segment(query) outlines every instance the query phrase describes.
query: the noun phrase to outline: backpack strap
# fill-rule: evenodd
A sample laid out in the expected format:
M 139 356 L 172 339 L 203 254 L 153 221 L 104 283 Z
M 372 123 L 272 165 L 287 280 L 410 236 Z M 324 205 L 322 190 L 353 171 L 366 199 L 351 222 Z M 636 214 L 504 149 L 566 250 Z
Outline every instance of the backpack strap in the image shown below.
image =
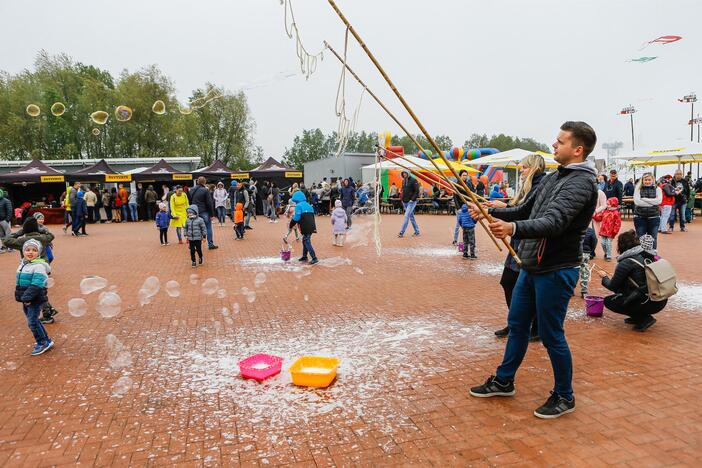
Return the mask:
M 632 261 L 646 270 L 645 269 L 645 265 L 636 260 L 632 258 L 630 258 L 628 259 Z M 641 288 L 634 280 L 632 277 L 629 277 L 629 279 L 637 288 Z

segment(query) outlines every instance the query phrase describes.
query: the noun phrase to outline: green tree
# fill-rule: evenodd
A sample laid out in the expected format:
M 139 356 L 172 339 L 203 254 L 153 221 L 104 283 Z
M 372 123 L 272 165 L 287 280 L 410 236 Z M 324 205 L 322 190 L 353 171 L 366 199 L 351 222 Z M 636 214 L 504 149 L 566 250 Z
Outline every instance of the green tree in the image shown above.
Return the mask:
M 303 169 L 304 163 L 324 158 L 329 156 L 335 148 L 334 143 L 334 137 L 326 136 L 318 127 L 317 129 L 303 130 L 302 136 L 296 136 L 291 147 L 286 149 L 284 155 L 283 163 L 294 168 Z

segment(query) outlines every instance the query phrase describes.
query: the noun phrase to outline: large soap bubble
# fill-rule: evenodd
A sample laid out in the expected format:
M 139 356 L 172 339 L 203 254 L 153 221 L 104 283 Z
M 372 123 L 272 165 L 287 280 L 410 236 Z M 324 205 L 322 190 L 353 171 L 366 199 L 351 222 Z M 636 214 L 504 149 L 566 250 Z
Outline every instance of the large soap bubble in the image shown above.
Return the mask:
M 91 133 L 95 136 L 99 136 L 101 132 L 100 131 L 98 128 L 93 128 L 91 131 Z
M 87 276 L 81 280 L 80 287 L 81 292 L 83 295 L 87 295 L 104 288 L 108 286 L 108 281 L 104 278 L 97 276 Z
M 60 102 L 56 102 L 51 106 L 50 110 L 52 115 L 57 117 L 61 116 L 65 113 L 66 109 L 65 105 Z
M 217 298 L 222 299 L 226 298 L 228 293 L 226 289 L 221 288 L 217 290 L 216 294 Z
M 159 115 L 163 115 L 166 111 L 166 107 L 165 103 L 161 100 L 158 100 L 153 103 L 152 107 L 152 111 L 155 113 Z
M 216 293 L 219 289 L 219 281 L 215 278 L 207 278 L 202 284 L 202 293 L 208 295 L 212 295 Z
M 103 111 L 96 111 L 91 114 L 90 117 L 93 122 L 100 125 L 105 125 L 107 122 L 109 118 L 109 114 L 107 112 Z
M 113 384 L 112 389 L 112 395 L 117 397 L 121 397 L 132 389 L 134 385 L 132 379 L 126 376 L 122 376 Z
M 97 308 L 98 313 L 104 318 L 111 318 L 117 316 L 121 311 L 122 301 L 120 296 L 116 292 L 106 291 L 101 293 L 98 299 Z
M 86 301 L 82 298 L 73 298 L 68 301 L 68 306 L 69 314 L 75 317 L 80 317 L 84 316 L 87 312 L 88 306 Z
M 151 295 L 155 295 L 159 292 L 160 288 L 160 281 L 158 277 L 154 276 L 149 276 L 144 282 L 141 289 L 145 290 L 151 293 Z
M 127 106 L 121 105 L 115 109 L 115 119 L 121 122 L 126 122 L 132 118 L 133 110 Z
M 113 369 L 118 369 L 130 366 L 132 363 L 132 355 L 125 347 L 121 341 L 113 334 L 108 334 L 106 337 L 107 357 L 109 366 Z
M 175 298 L 180 296 L 180 285 L 177 281 L 173 280 L 171 280 L 166 283 L 165 288 L 166 293 L 171 297 Z
M 192 108 L 188 106 L 182 106 L 184 107 L 179 107 L 179 112 L 183 115 L 190 115 L 192 112 Z
M 195 274 L 191 274 L 189 278 L 190 284 L 195 285 L 199 282 L 199 275 Z
M 29 116 L 34 117 L 36 117 L 40 115 L 41 111 L 39 106 L 35 104 L 29 104 L 26 108 L 26 112 Z
M 259 272 L 255 277 L 254 283 L 255 287 L 259 287 L 265 283 L 267 279 L 266 274 L 262 272 Z

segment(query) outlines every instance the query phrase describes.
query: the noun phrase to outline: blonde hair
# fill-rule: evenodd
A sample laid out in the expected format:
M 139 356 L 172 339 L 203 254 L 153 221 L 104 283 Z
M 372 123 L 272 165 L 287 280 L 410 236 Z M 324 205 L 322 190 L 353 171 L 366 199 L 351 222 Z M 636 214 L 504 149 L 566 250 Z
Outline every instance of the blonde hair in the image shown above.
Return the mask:
M 640 192 L 641 187 L 643 186 L 643 182 L 644 178 L 649 177 L 653 180 L 653 184 L 654 188 L 656 186 L 656 182 L 655 178 L 651 172 L 645 172 L 641 177 L 636 185 L 635 190 L 636 192 Z
M 519 164 L 529 169 L 529 171 L 523 182 L 517 195 L 510 201 L 509 205 L 517 205 L 524 202 L 532 188 L 534 175 L 545 173 L 545 162 L 543 157 L 538 154 L 534 153 L 526 156 Z

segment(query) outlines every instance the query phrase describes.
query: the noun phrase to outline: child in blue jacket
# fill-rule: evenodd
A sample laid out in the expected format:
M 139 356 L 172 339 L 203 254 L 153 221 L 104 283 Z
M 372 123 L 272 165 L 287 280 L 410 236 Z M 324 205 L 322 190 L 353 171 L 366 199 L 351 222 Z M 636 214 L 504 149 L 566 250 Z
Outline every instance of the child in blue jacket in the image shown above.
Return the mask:
M 161 246 L 165 246 L 169 245 L 168 240 L 168 231 L 170 223 L 170 220 L 174 218 L 167 210 L 166 204 L 162 202 L 158 205 L 160 210 L 157 214 L 155 218 L 156 227 L 159 229 Z
M 34 356 L 44 353 L 53 347 L 54 343 L 49 337 L 43 325 L 39 319 L 40 312 L 43 304 L 47 302 L 47 287 L 48 275 L 51 269 L 48 263 L 40 257 L 43 248 L 41 242 L 35 239 L 25 241 L 22 247 L 22 258 L 16 272 L 15 300 L 23 304 L 23 308 L 30 330 L 35 338 L 36 344 L 31 354 Z
M 307 201 L 303 192 L 297 191 L 292 195 L 291 199 L 295 204 L 295 211 L 290 222 L 290 230 L 299 225 L 302 236 L 303 250 L 302 256 L 299 261 L 304 262 L 308 262 L 308 252 L 311 257 L 310 266 L 319 263 L 311 243 L 311 238 L 312 234 L 316 233 L 316 227 L 313 207 Z
M 475 239 L 475 222 L 468 212 L 468 208 L 466 204 L 462 204 L 461 211 L 458 220 L 463 232 L 463 258 L 467 258 L 476 259 L 475 250 L 476 246 Z M 470 248 L 470 255 L 467 253 Z

